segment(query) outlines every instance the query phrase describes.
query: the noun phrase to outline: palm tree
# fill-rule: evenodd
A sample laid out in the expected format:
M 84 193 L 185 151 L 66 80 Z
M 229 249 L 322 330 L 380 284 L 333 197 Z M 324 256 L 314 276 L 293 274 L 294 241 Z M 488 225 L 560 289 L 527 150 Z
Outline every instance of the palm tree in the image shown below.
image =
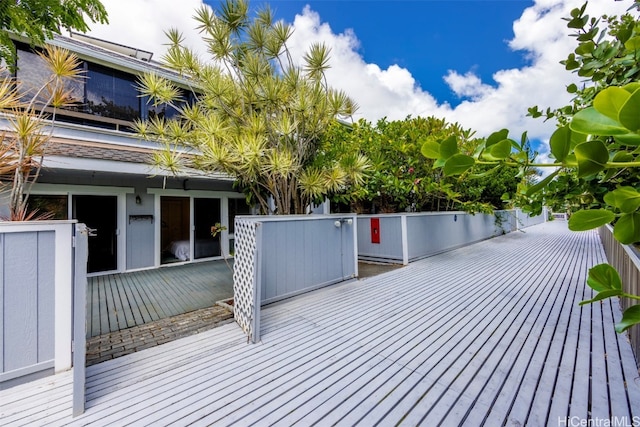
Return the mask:
M 222 172 L 234 177 L 253 202 L 259 204 L 263 212 L 280 214 L 303 213 L 311 201 L 354 179 L 359 180 L 368 163 L 361 157 L 355 169 L 344 170 L 342 165 L 355 162 L 336 162 L 319 169 L 309 167 L 319 147 L 320 137 L 333 120 L 350 118 L 357 108 L 344 92 L 334 90 L 328 86 L 324 73 L 329 66 L 329 50 L 324 44 L 312 44 L 304 57 L 303 65 L 296 65 L 286 44 L 293 29 L 282 21 L 275 22 L 269 8 L 260 11 L 250 20 L 248 4 L 245 0 L 226 0 L 215 12 L 205 5 L 198 9 L 195 18 L 211 57 L 209 62 L 201 61 L 193 51 L 183 46 L 183 37 L 175 30 L 167 31 L 170 47 L 164 59 L 167 66 L 187 77 L 192 83 L 196 101 L 190 104 L 181 99 L 179 89 L 163 78 L 150 74 L 141 79 L 140 90 L 157 104 L 168 104 L 180 112 L 174 120 L 157 119 L 137 123 L 137 131 L 144 138 L 160 141 L 166 149 L 154 157 L 154 163 L 173 174 L 189 167 L 208 172 Z M 181 155 L 175 147 L 186 147 L 193 150 L 194 156 Z
M 59 47 L 48 46 L 38 54 L 49 73 L 36 87 L 27 87 L 27 83 L 18 81 L 6 74 L 0 81 L 0 112 L 7 119 L 8 127 L 0 136 L 0 175 L 4 177 L 3 184 L 9 187 L 9 217 L 4 219 L 15 221 L 46 218 L 34 212 L 28 212 L 28 202 L 29 194 L 32 186 L 38 178 L 46 150 L 50 142 L 57 110 L 74 102 L 67 82 L 82 78 L 82 70 L 79 59 L 73 54 Z

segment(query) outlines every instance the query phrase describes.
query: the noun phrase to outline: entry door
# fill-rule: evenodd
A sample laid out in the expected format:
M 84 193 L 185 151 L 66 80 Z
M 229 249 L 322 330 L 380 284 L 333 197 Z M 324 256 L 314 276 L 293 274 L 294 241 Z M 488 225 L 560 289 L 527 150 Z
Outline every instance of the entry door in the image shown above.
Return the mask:
M 90 196 L 78 195 L 73 197 L 73 218 L 78 220 L 78 222 L 86 224 L 88 228 L 94 230 L 88 240 L 88 257 L 87 272 L 91 273 L 117 270 L 117 196 Z
M 221 222 L 220 207 L 220 199 L 204 198 L 194 198 L 194 236 L 195 240 L 194 245 L 195 259 L 199 259 L 220 256 L 221 252 L 220 241 L 221 243 L 221 235 L 212 236 L 212 227 Z
M 187 197 L 177 197 L 161 196 L 161 263 L 164 264 L 183 261 L 188 261 L 192 259 L 190 252 L 190 235 L 189 231 L 190 221 L 190 199 Z

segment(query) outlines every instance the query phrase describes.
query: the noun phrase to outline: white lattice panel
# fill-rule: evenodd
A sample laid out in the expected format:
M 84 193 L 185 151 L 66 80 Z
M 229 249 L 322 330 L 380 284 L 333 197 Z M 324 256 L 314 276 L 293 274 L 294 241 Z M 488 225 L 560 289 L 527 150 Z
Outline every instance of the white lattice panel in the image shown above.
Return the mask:
M 235 224 L 235 252 L 233 280 L 234 284 L 234 315 L 236 321 L 247 335 L 250 340 L 253 340 L 255 333 L 253 330 L 256 308 L 255 304 L 256 298 L 256 291 L 255 287 L 256 281 L 256 231 L 258 226 L 258 222 L 237 218 Z

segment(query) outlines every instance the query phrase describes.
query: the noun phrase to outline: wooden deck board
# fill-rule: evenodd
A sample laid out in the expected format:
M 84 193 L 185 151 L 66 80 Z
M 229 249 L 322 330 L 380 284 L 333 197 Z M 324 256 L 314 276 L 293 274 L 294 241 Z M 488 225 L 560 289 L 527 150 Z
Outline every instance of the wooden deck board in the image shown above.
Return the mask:
M 211 306 L 217 301 L 229 298 L 233 296 L 231 274 L 223 260 L 204 262 L 117 274 L 90 277 L 88 281 L 87 314 L 87 338 L 92 337 L 147 323 L 153 321 Z
M 595 233 L 570 233 L 554 222 L 426 259 L 367 280 L 339 284 L 263 308 L 261 344 L 250 345 L 235 323 L 88 368 L 88 412 L 76 419 L 69 418 L 64 404 L 52 413 L 31 408 L 26 397 L 13 399 L 8 412 L 0 417 L 20 417 L 42 425 L 78 424 L 193 425 L 375 425 L 499 425 L 504 424 L 557 425 L 559 418 L 574 414 L 585 420 L 590 409 L 620 417 L 640 416 L 640 380 L 628 342 L 613 331 L 612 324 L 620 315 L 618 307 L 608 303 L 579 307 L 577 302 L 590 296 L 583 283 L 588 266 L 601 261 L 603 256 Z M 191 283 L 183 289 L 198 296 L 198 285 Z M 172 289 L 164 288 L 165 298 L 170 297 Z M 188 305 L 190 298 L 174 299 Z

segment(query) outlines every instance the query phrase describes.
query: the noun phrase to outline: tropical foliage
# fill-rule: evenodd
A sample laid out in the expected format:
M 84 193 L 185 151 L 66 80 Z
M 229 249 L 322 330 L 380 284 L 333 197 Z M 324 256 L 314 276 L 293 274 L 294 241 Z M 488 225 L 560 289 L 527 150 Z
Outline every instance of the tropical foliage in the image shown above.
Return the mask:
M 464 154 L 454 137 L 438 141 L 427 141 L 422 148 L 423 155 L 441 164 L 446 176 L 460 176 L 481 165 L 516 166 L 525 171 L 532 167 L 555 167 L 555 171 L 536 184 L 522 186 L 517 200 L 532 210 L 541 209 L 542 203 L 569 210 L 572 214 L 569 221 L 569 228 L 576 231 L 593 229 L 614 222 L 614 237 L 623 244 L 640 243 L 640 194 L 638 180 L 640 145 L 640 85 L 637 81 L 640 73 L 640 22 L 637 16 L 591 18 L 586 14 L 586 6 L 572 10 L 568 23 L 569 28 L 575 29 L 578 46 L 564 63 L 566 68 L 587 79 L 583 88 L 572 85 L 566 89 L 575 95 L 572 104 L 554 111 L 548 109 L 544 116 L 558 119 L 559 127 L 550 138 L 550 148 L 555 164 L 537 164 L 530 162 L 523 143 L 509 138 L 507 129 L 491 134 L 474 155 Z M 640 300 L 640 296 L 627 294 L 623 291 L 618 273 L 609 264 L 601 264 L 590 270 L 587 283 L 597 294 L 589 303 L 616 296 Z M 622 320 L 616 325 L 616 331 L 621 332 L 640 322 L 640 304 L 625 310 Z M 535 117 L 544 115 L 536 106 L 528 111 Z
M 28 200 L 31 187 L 37 179 L 41 169 L 42 159 L 51 140 L 52 123 L 55 119 L 57 109 L 67 106 L 73 99 L 68 89 L 70 81 L 82 78 L 82 72 L 79 59 L 73 54 L 63 49 L 50 46 L 38 53 L 49 72 L 36 87 L 26 87 L 24 83 L 17 82 L 6 73 L 0 80 L 0 112 L 4 114 L 4 119 L 8 123 L 7 130 L 0 134 L 0 174 L 3 178 L 3 185 L 9 186 L 9 217 L 4 219 L 13 220 L 43 219 L 44 217 L 36 212 L 30 212 L 28 208 Z
M 404 120 L 392 121 L 381 119 L 375 125 L 363 119 L 349 127 L 337 125 L 330 127 L 323 137 L 319 155 L 315 158 L 315 165 L 330 164 L 347 152 L 358 152 L 370 159 L 371 167 L 362 183 L 354 186 L 344 186 L 330 194 L 332 201 L 344 205 L 348 205 L 350 210 L 361 213 L 382 212 L 464 210 L 472 212 L 489 212 L 503 207 L 502 195 L 516 191 L 518 169 L 494 169 L 491 174 L 486 171 L 466 177 L 446 177 L 441 169 L 437 168 L 434 161 L 425 162 L 421 152 L 422 143 L 427 139 L 434 140 L 454 136 L 461 142 L 466 152 L 472 153 L 480 142 L 470 130 L 464 129 L 457 123 L 452 124 L 434 117 L 409 117 Z
M 59 34 L 63 29 L 84 32 L 90 29 L 86 20 L 96 23 L 107 23 L 107 14 L 105 8 L 98 0 L 22 0 L 18 1 L 12 0 L 2 0 L 0 4 L 0 64 L 3 59 L 7 65 L 15 64 L 16 54 L 15 46 L 10 37 L 9 33 L 25 37 L 32 45 L 43 45 L 47 39 L 52 39 L 54 34 Z
M 182 37 L 175 29 L 167 31 L 170 47 L 164 59 L 167 66 L 188 77 L 193 86 L 194 102 L 186 102 L 180 90 L 167 80 L 151 74 L 145 76 L 140 83 L 142 93 L 149 96 L 155 104 L 168 104 L 179 112 L 174 119 L 157 118 L 147 122 L 137 122 L 136 127 L 140 137 L 160 141 L 165 150 L 154 158 L 155 165 L 177 175 L 189 168 L 211 173 L 224 173 L 233 177 L 252 202 L 260 205 L 262 212 L 279 214 L 304 213 L 311 200 L 347 185 L 357 185 L 368 167 L 368 161 L 357 153 L 348 153 L 329 164 L 318 165 L 314 162 L 322 133 L 337 119 L 349 119 L 357 107 L 345 94 L 328 87 L 324 74 L 329 67 L 329 50 L 324 44 L 312 44 L 305 55 L 303 64 L 295 64 L 287 45 L 293 29 L 282 21 L 275 22 L 268 7 L 251 16 L 246 0 L 226 0 L 215 12 L 205 5 L 197 10 L 195 18 L 211 57 L 208 61 L 201 61 L 195 53 L 184 45 Z M 176 147 L 192 152 L 187 157 Z

